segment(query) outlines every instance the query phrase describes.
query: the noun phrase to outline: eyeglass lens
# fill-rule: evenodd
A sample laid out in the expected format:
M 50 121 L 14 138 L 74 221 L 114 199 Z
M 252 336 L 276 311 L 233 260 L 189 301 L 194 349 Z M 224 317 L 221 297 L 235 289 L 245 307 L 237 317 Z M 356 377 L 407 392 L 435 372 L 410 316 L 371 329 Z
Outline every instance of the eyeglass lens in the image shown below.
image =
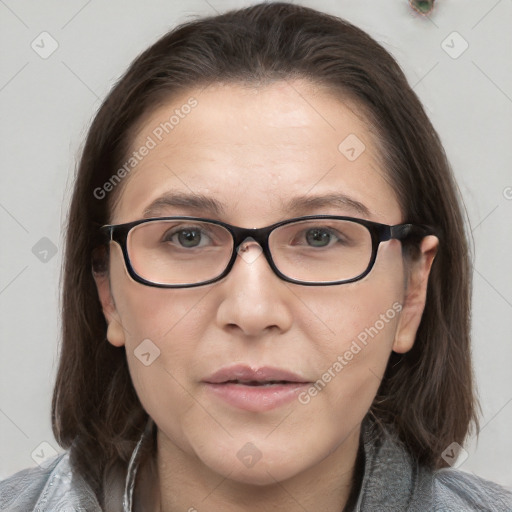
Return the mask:
M 151 282 L 162 284 L 184 285 L 198 283 L 216 278 L 224 271 L 232 255 L 234 242 L 230 231 L 220 225 L 203 221 L 161 220 L 139 224 L 130 231 L 127 243 L 128 254 L 134 271 L 141 277 Z M 269 246 L 273 261 L 281 273 L 292 279 L 308 282 L 334 282 L 356 277 L 367 269 L 372 255 L 372 240 L 369 230 L 364 226 L 352 221 L 332 219 L 310 219 L 282 225 L 274 230 L 269 236 Z

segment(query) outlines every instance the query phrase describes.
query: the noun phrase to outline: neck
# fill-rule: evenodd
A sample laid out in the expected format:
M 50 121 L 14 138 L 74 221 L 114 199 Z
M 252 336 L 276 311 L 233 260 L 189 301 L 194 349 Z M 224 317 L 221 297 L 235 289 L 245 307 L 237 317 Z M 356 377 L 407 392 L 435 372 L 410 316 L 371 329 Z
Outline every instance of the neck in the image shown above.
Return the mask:
M 239 512 L 241 505 L 245 512 L 261 511 L 273 511 L 302 512 L 306 510 L 321 510 L 325 512 L 340 512 L 346 505 L 353 487 L 354 474 L 359 444 L 360 427 L 354 431 L 330 454 L 314 466 L 309 467 L 284 480 L 265 485 L 256 485 L 240 482 L 228 476 L 223 476 L 213 471 L 197 458 L 186 453 L 174 444 L 159 429 L 157 437 L 157 454 L 156 461 L 151 461 L 142 469 L 135 491 L 135 503 L 134 512 L 138 510 L 164 512 L 193 511 L 226 512 Z

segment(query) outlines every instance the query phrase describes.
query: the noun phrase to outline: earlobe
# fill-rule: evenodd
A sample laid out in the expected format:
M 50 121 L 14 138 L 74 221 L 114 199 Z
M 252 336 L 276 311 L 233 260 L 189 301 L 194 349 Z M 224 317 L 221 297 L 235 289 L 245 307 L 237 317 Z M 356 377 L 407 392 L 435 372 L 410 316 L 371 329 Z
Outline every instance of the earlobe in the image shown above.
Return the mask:
M 427 288 L 431 267 L 439 246 L 439 241 L 437 237 L 433 236 L 427 236 L 422 241 L 420 245 L 420 256 L 415 262 L 411 263 L 411 267 L 401 313 L 397 328 L 393 347 L 393 351 L 399 353 L 404 353 L 409 351 L 413 346 L 426 303 Z
M 108 341 L 113 345 L 117 347 L 124 346 L 125 342 L 124 330 L 112 296 L 110 282 L 107 272 L 97 273 L 94 272 L 93 274 L 103 312 L 108 326 L 106 336 Z

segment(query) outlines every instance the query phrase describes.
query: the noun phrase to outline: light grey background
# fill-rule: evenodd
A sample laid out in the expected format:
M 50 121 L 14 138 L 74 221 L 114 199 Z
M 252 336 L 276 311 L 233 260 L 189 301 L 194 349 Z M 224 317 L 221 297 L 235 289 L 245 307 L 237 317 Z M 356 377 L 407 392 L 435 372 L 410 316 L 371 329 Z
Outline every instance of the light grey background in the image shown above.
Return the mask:
M 0 112 L 1 169 L 0 203 L 0 312 L 1 316 L 0 399 L 0 478 L 36 463 L 38 453 L 47 456 L 59 449 L 52 435 L 50 423 L 50 401 L 57 360 L 60 321 L 58 303 L 62 237 L 75 165 L 90 121 L 106 94 L 134 57 L 172 27 L 197 15 L 207 15 L 256 2 L 228 0 L 147 1 L 81 0 L 39 2 L 0 0 Z M 371 34 L 398 59 L 442 139 L 464 198 L 475 244 L 473 324 L 473 348 L 475 371 L 483 408 L 482 431 L 478 444 L 471 438 L 466 446 L 469 456 L 460 468 L 512 487 L 512 368 L 512 168 L 512 56 L 512 0 L 438 0 L 433 14 L 426 18 L 414 13 L 406 0 L 309 1 L 299 2 L 345 18 Z M 45 60 L 31 48 L 32 41 L 41 52 L 51 49 L 49 36 L 39 36 L 45 30 L 58 42 L 58 49 Z M 39 242 L 46 236 L 58 250 L 53 258 L 49 241 Z

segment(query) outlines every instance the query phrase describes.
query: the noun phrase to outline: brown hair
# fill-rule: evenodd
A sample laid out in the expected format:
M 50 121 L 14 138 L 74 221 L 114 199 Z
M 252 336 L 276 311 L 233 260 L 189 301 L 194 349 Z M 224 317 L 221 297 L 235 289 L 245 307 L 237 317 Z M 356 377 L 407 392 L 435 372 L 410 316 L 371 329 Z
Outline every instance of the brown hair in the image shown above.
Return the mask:
M 62 299 L 63 330 L 60 360 L 52 404 L 53 433 L 62 447 L 77 446 L 78 459 L 88 468 L 88 478 L 98 492 L 106 467 L 126 464 L 148 418 L 132 385 L 124 348 L 116 348 L 106 341 L 106 326 L 91 269 L 92 250 L 99 245 L 98 227 L 108 222 L 120 185 L 104 200 L 96 198 L 94 191 L 108 181 L 125 160 L 136 129 L 144 115 L 174 94 L 215 82 L 257 84 L 297 77 L 329 88 L 341 97 L 353 99 L 369 124 L 376 129 L 384 167 L 394 188 L 406 222 L 436 226 L 441 241 L 428 285 L 426 306 L 413 349 L 401 357 L 393 353 L 370 413 L 382 423 L 393 425 L 410 453 L 420 462 L 434 468 L 445 465 L 439 454 L 452 442 L 462 443 L 472 426 L 478 429 L 470 356 L 470 265 L 464 224 L 456 186 L 439 137 L 397 63 L 385 49 L 364 32 L 341 19 L 304 7 L 283 3 L 266 3 L 179 25 L 141 54 L 107 96 L 90 127 L 77 173 L 67 226 Z

